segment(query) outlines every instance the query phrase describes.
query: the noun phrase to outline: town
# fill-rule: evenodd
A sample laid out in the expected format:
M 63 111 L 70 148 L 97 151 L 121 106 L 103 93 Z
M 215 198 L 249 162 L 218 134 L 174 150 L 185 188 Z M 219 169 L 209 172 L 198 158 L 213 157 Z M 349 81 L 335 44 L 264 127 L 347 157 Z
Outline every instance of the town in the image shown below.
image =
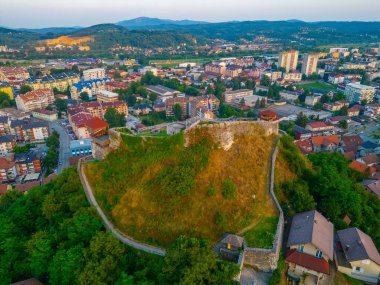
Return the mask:
M 85 160 L 104 161 L 112 151 L 113 135 L 119 132 L 139 137 L 156 138 L 168 138 L 192 129 L 198 124 L 272 123 L 278 126 L 279 147 L 290 151 L 292 144 L 303 155 L 295 158 L 313 167 L 320 177 L 310 182 L 305 169 L 297 174 L 298 181 L 284 185 L 289 188 L 289 196 L 280 198 L 275 185 L 274 200 L 284 218 L 274 265 L 261 270 L 259 261 L 252 262 L 255 268 L 245 267 L 241 258 L 247 250 L 247 237 L 231 232 L 221 238 L 217 252 L 221 258 L 241 265 L 235 280 L 243 284 L 380 284 L 379 228 L 380 178 L 380 44 L 329 46 L 318 51 L 283 47 L 282 42 L 257 36 L 252 42 L 235 44 L 228 41 L 195 47 L 215 56 L 210 59 L 140 60 L 131 57 L 143 54 L 147 58 L 166 53 L 177 55 L 186 47 L 145 49 L 130 46 L 114 45 L 110 49 L 113 55 L 122 52 L 131 55 L 125 58 L 51 58 L 41 61 L 13 59 L 21 51 L 0 44 L 0 54 L 5 56 L 0 63 L 0 209 L 3 205 L 2 199 L 14 192 L 27 196 L 34 191 L 48 187 L 70 168 L 75 169 Z M 365 227 L 357 221 L 351 209 L 338 211 L 335 204 L 332 209 L 318 204 L 317 197 L 322 201 L 336 194 L 319 191 L 308 208 L 305 196 L 298 208 L 292 201 L 297 187 L 308 188 L 307 183 L 315 183 L 322 188 L 329 183 L 329 169 L 323 169 L 323 156 L 318 159 L 317 154 L 329 154 L 341 173 L 367 201 L 361 207 L 368 207 L 372 224 Z M 46 56 L 53 55 L 55 50 L 73 50 L 89 52 L 88 39 L 73 41 L 65 38 L 35 46 L 33 52 Z M 50 207 L 58 207 L 52 199 L 51 205 L 44 203 L 44 212 L 54 211 Z M 277 235 L 268 230 L 267 240 L 276 240 Z M 244 51 L 244 55 L 227 54 L 235 50 Z M 338 197 L 334 202 L 347 201 L 345 197 Z

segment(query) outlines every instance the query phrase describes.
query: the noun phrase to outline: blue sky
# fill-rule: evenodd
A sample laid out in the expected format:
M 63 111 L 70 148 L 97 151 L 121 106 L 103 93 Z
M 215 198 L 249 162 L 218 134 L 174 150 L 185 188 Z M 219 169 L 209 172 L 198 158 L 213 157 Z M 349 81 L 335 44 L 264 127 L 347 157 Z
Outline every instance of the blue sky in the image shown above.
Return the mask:
M 7 13 L 1 13 L 0 26 L 33 28 L 60 26 L 87 26 L 100 23 L 110 23 L 142 16 L 175 19 L 190 19 L 216 22 L 236 20 L 270 20 L 299 19 L 307 21 L 338 20 L 349 20 L 380 21 L 380 0 L 258 0 L 124 0 L 0 0 L 0 9 Z

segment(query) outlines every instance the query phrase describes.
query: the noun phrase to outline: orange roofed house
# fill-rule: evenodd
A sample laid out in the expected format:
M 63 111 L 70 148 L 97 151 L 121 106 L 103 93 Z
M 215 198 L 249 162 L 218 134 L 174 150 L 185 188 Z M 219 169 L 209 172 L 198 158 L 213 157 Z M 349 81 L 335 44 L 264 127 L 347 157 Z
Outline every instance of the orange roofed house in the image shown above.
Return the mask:
M 93 117 L 90 113 L 84 112 L 80 112 L 70 117 L 69 116 L 69 120 L 74 132 L 78 139 L 84 139 L 92 137 L 99 137 L 107 133 L 109 127 L 108 123 L 97 117 Z
M 374 175 L 376 172 L 376 168 L 372 166 L 368 167 L 367 165 L 356 160 L 355 160 L 351 162 L 349 166 L 350 168 L 356 170 L 360 172 L 364 172 L 369 171 L 370 176 L 371 175 Z
M 311 139 L 313 147 L 313 151 L 315 152 L 326 151 L 335 151 L 339 145 L 340 144 L 340 140 L 338 136 L 334 135 L 331 135 L 327 136 L 320 136 L 312 137 Z
M 280 118 L 278 118 L 278 114 L 274 111 L 270 110 L 263 110 L 265 111 L 261 111 L 259 116 L 260 120 L 267 121 L 276 121 Z
M 50 105 L 54 103 L 54 95 L 51 89 L 39 89 L 37 90 L 28 92 L 25 94 L 20 94 L 20 95 L 16 97 L 15 102 L 16 100 L 17 109 L 21 111 L 28 112 L 35 110 L 43 109 Z

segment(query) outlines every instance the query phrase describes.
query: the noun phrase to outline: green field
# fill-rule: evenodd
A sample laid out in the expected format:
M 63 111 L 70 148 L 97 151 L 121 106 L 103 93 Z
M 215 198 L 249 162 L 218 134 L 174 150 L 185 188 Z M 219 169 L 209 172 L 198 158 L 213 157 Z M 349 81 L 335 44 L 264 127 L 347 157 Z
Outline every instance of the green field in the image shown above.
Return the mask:
M 320 89 L 325 90 L 335 90 L 337 89 L 336 86 L 319 82 L 311 82 L 313 83 L 301 84 L 297 85 L 297 87 L 305 89 L 312 88 Z
M 258 225 L 249 230 L 243 234 L 246 242 L 247 246 L 253 247 L 264 248 L 272 248 L 274 237 L 276 231 L 278 220 L 278 216 L 273 216 L 271 217 L 266 217 L 258 223 Z

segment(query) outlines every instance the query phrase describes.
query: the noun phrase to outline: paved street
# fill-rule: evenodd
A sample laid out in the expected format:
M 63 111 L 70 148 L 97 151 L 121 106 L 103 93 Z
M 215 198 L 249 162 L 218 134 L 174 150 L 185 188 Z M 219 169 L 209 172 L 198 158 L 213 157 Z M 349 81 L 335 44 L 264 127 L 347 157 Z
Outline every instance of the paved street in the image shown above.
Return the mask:
M 63 168 L 68 167 L 69 165 L 69 159 L 70 153 L 69 149 L 70 143 L 70 139 L 66 131 L 63 126 L 59 124 L 60 121 L 50 122 L 50 127 L 53 132 L 53 129 L 57 131 L 60 137 L 59 162 L 57 172 L 58 174 L 62 172 Z M 62 162 L 62 165 L 59 164 Z

